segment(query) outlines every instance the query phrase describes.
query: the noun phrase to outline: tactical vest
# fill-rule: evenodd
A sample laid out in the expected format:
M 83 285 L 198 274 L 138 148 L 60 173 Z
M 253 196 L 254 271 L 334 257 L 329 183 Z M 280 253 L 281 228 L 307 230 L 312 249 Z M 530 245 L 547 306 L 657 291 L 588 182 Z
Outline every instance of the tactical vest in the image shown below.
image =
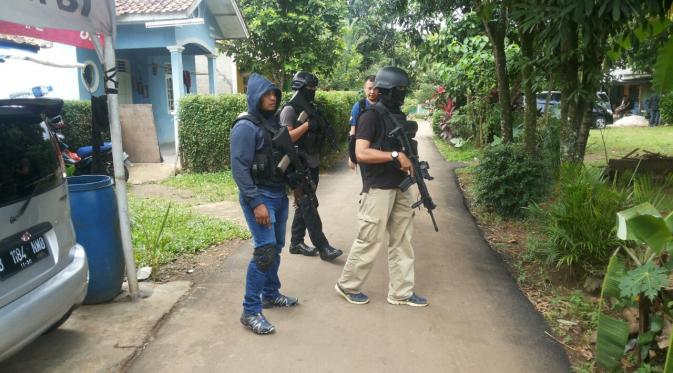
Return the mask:
M 296 143 L 299 149 L 310 155 L 319 155 L 321 149 L 324 141 L 324 137 L 321 131 L 317 133 L 313 131 L 307 131 Z M 290 105 L 294 110 L 297 118 L 304 109 L 299 106 Z M 310 118 L 310 120 L 321 120 L 321 118 Z
M 251 174 L 254 184 L 259 185 L 274 185 L 286 183 L 286 178 L 284 174 L 280 172 L 276 166 L 278 165 L 283 156 L 283 152 L 273 146 L 272 139 L 276 132 L 274 128 L 264 121 L 256 116 L 248 113 L 243 113 L 236 118 L 234 125 L 241 120 L 248 120 L 263 130 L 264 136 L 264 145 L 260 150 L 255 149 L 255 154 L 251 170 Z
M 386 108 L 381 105 L 372 105 L 364 111 L 373 111 L 376 113 L 379 120 L 384 125 L 383 132 L 377 134 L 377 138 L 371 143 L 371 148 L 372 148 L 384 151 L 398 151 L 402 150 L 400 144 L 393 138 L 389 136 L 390 132 L 397 127 L 390 117 L 392 114 Z

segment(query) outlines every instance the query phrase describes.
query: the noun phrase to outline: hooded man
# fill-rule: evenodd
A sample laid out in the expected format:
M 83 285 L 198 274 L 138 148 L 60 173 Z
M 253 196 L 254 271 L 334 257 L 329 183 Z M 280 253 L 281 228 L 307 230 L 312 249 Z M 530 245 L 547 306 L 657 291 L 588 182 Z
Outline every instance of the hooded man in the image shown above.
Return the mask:
M 282 155 L 272 145 L 271 140 L 280 127 L 274 116 L 281 99 L 281 91 L 267 79 L 257 74 L 252 74 L 248 82 L 247 93 L 248 112 L 240 116 L 236 121 L 231 133 L 231 160 L 233 177 L 239 189 L 239 201 L 253 237 L 254 247 L 253 255 L 248 266 L 242 316 L 240 320 L 243 325 L 257 334 L 268 334 L 274 332 L 275 328 L 262 313 L 262 308 L 281 307 L 292 307 L 298 304 L 298 298 L 283 295 L 279 291 L 281 286 L 278 274 L 280 262 L 280 254 L 285 242 L 285 234 L 288 215 L 288 200 L 285 187 L 287 182 L 285 175 L 279 173 L 275 168 Z

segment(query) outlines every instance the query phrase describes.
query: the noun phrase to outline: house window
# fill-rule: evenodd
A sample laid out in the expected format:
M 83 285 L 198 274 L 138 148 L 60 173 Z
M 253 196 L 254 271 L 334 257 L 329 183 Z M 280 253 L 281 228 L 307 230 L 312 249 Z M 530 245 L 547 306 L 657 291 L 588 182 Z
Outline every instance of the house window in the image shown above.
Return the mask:
M 98 90 L 100 78 L 99 77 L 99 70 L 97 66 L 94 62 L 90 61 L 84 61 L 85 67 L 80 70 L 80 77 L 85 88 L 88 92 L 92 93 Z
M 168 72 L 169 70 L 170 72 L 170 65 L 169 65 L 165 74 L 166 90 L 168 106 L 168 110 L 172 115 L 175 109 L 174 104 L 173 90 L 172 83 L 172 74 Z

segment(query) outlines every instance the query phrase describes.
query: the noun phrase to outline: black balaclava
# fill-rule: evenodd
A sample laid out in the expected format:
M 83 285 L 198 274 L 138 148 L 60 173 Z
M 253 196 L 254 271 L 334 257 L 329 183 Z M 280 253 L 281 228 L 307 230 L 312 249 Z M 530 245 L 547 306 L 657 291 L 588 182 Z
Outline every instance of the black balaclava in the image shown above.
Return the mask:
M 314 89 L 308 89 L 306 85 L 305 87 L 302 87 L 299 91 L 302 96 L 309 102 L 313 102 L 315 98 L 316 91 L 314 87 Z
M 406 90 L 400 90 L 397 86 L 391 89 L 379 88 L 381 93 L 379 97 L 380 101 L 392 112 L 396 113 L 401 112 L 401 107 L 404 103 L 406 95 Z

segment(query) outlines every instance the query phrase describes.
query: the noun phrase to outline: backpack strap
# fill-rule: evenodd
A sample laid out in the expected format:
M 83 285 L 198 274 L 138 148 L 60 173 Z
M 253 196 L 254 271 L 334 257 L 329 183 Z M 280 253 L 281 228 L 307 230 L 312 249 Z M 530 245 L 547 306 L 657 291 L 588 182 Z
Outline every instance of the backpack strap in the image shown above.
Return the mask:
M 367 108 L 366 103 L 366 98 L 363 98 L 358 101 L 359 105 L 359 109 L 358 116 L 362 114 L 365 110 Z

